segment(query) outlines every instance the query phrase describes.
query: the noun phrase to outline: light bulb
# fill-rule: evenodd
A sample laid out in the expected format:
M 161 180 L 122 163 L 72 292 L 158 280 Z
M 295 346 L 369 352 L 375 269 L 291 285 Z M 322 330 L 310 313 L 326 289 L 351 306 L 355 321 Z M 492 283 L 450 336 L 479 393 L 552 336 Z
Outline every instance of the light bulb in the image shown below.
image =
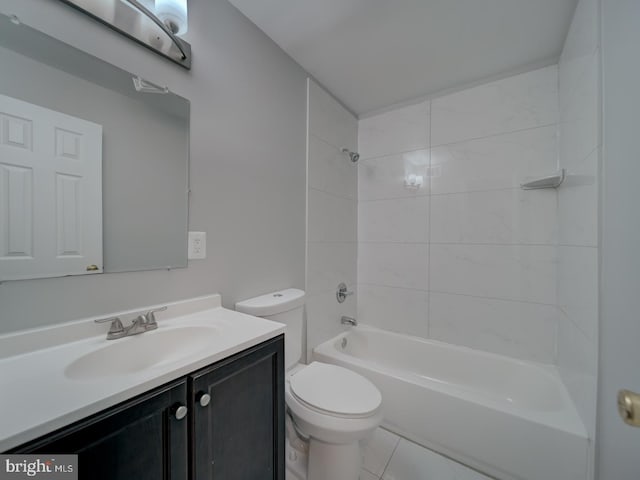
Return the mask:
M 159 19 L 167 25 L 172 32 L 177 35 L 182 35 L 186 33 L 188 29 L 188 19 L 187 0 L 155 0 L 155 12 Z

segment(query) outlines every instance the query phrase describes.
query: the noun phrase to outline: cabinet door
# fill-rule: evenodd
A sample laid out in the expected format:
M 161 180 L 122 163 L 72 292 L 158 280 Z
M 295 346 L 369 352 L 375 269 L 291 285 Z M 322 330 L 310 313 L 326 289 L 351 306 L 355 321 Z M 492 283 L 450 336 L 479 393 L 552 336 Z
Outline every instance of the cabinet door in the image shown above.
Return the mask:
M 86 480 L 188 480 L 188 418 L 176 419 L 175 410 L 179 405 L 185 406 L 187 399 L 186 379 L 178 383 L 173 383 L 151 393 L 146 394 L 36 441 L 16 449 L 14 453 L 79 454 L 79 479 Z
M 191 378 L 192 385 L 193 425 L 192 449 L 193 455 L 193 480 L 284 480 L 284 354 L 283 337 L 280 336 L 195 374 Z M 207 406 L 202 406 L 201 397 L 205 394 L 211 396 Z

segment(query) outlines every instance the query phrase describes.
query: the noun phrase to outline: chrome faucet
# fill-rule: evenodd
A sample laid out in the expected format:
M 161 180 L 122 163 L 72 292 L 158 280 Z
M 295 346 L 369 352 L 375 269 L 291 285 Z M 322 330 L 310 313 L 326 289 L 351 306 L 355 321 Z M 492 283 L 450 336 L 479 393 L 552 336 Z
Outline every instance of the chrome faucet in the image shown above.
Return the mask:
M 342 316 L 341 320 L 341 324 L 345 325 L 354 326 L 354 327 L 358 325 L 358 323 L 356 319 L 352 317 L 344 316 Z
M 134 335 L 142 334 L 150 330 L 158 329 L 158 325 L 155 316 L 155 312 L 163 311 L 167 309 L 165 305 L 164 307 L 148 311 L 146 314 L 139 314 L 128 327 L 124 327 L 119 317 L 113 317 L 95 320 L 95 323 L 102 323 L 111 322 L 110 328 L 107 334 L 107 340 L 112 340 Z

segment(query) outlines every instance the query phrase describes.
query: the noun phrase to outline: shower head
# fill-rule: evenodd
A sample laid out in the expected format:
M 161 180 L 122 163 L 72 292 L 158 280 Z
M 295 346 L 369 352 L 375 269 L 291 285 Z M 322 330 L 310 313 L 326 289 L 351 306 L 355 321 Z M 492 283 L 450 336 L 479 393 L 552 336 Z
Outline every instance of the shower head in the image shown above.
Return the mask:
M 342 148 L 342 150 L 341 151 L 347 155 L 349 155 L 348 156 L 352 163 L 357 163 L 360 157 L 359 153 L 350 151 L 350 150 L 346 148 Z

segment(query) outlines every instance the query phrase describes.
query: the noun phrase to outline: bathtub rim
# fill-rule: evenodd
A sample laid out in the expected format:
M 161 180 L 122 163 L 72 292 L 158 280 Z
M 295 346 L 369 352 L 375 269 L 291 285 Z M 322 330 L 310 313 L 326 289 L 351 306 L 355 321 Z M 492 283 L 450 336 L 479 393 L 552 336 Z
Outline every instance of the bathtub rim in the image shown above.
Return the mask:
M 584 424 L 556 366 L 519 359 L 455 344 L 395 332 L 360 323 L 357 327 L 352 327 L 312 349 L 312 358 L 319 361 L 326 361 L 323 357 L 333 358 L 339 365 L 349 368 L 349 364 L 380 373 L 427 388 L 432 388 L 441 393 L 452 395 L 462 400 L 478 403 L 487 408 L 533 422 L 580 437 L 590 443 L 591 440 Z M 522 408 L 496 401 L 485 394 L 451 383 L 423 377 L 414 372 L 402 372 L 398 368 L 386 366 L 344 353 L 336 348 L 336 344 L 355 330 L 363 332 L 369 331 L 402 339 L 462 352 L 467 355 L 472 355 L 510 363 L 527 368 L 537 368 L 554 379 L 560 390 L 563 408 L 556 412 L 531 412 Z M 468 399 L 469 393 L 474 398 Z M 429 382 L 429 387 L 424 383 Z

